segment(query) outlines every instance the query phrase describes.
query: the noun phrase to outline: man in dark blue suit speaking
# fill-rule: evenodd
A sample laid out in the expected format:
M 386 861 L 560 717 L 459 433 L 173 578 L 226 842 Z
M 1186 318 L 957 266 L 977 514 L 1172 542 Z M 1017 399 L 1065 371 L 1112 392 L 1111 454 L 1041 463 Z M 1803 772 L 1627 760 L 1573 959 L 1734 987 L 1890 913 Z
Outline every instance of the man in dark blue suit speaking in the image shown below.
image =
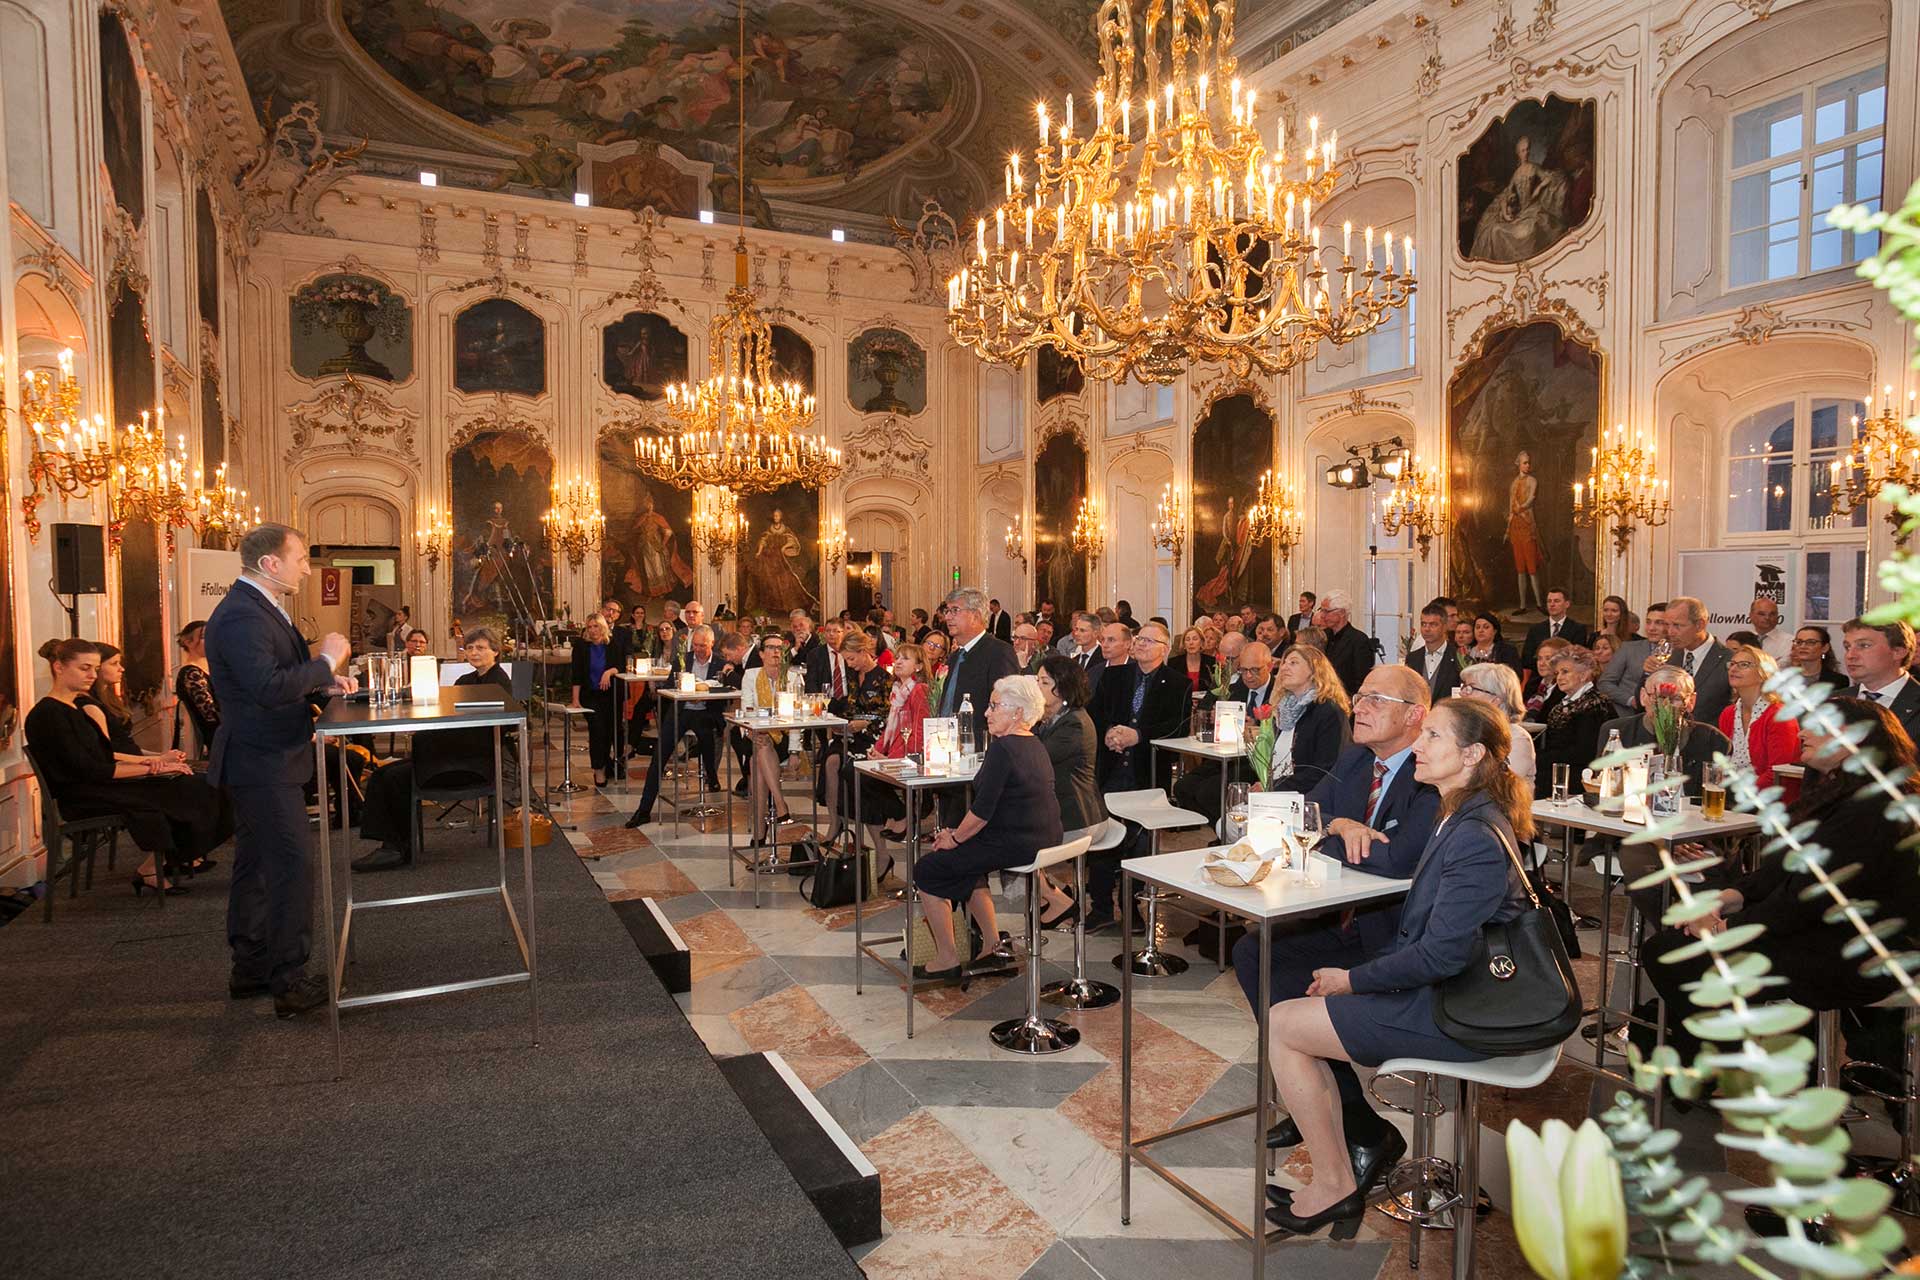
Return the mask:
M 1419 672 L 1405 665 L 1380 665 L 1368 672 L 1354 701 L 1353 741 L 1307 798 L 1319 804 L 1327 832 L 1321 852 L 1342 856 L 1358 872 L 1410 879 L 1436 825 L 1440 800 L 1437 790 L 1414 777 L 1413 747 L 1431 702 L 1429 685 Z M 1276 934 L 1273 940 L 1270 999 L 1275 1003 L 1304 996 L 1317 968 L 1354 966 L 1389 947 L 1399 926 L 1400 901 L 1394 901 Z M 1357 1177 L 1363 1187 L 1377 1174 L 1385 1173 L 1404 1150 L 1404 1139 L 1372 1110 L 1351 1063 L 1332 1062 Z M 1259 937 L 1249 934 L 1234 947 L 1235 971 L 1251 1006 L 1259 997 Z M 1269 1134 L 1269 1146 L 1296 1146 L 1301 1139 L 1290 1117 L 1279 1122 Z
M 285 1019 L 324 1006 L 328 995 L 325 976 L 305 974 L 312 933 L 312 869 L 303 787 L 314 778 L 313 712 L 330 694 L 355 692 L 353 677 L 335 675 L 350 646 L 338 632 L 325 635 L 314 657 L 280 598 L 297 591 L 311 573 L 304 537 L 285 525 L 267 524 L 246 533 L 240 544 L 242 573 L 208 619 L 205 634 L 211 680 L 223 713 L 212 744 L 209 781 L 230 794 L 237 824 L 228 916 L 232 969 L 228 991 L 234 999 L 271 993 L 277 1015 Z

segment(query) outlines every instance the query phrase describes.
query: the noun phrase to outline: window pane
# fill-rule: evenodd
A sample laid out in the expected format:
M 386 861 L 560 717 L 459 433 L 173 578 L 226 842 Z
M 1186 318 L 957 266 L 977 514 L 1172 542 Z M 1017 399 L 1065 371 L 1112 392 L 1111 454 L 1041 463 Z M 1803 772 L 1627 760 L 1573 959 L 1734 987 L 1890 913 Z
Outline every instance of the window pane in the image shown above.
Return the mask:
M 1864 613 L 1867 577 L 1866 547 L 1843 546 L 1808 552 L 1806 558 L 1806 583 L 1802 621 L 1808 623 L 1838 623 Z
M 1775 166 L 1769 173 L 1768 217 L 1774 221 L 1797 220 L 1800 215 L 1801 170 L 1798 165 Z
M 1794 447 L 1794 406 L 1790 403 L 1783 403 L 1754 413 L 1735 425 L 1730 435 L 1730 454 L 1737 457 L 1772 453 L 1790 457 Z
M 1845 179 L 1847 163 L 1850 158 L 1848 149 L 1837 149 L 1816 156 L 1812 184 L 1812 207 L 1817 217 L 1844 200 L 1847 194 Z
M 1738 167 L 1799 150 L 1802 144 L 1801 110 L 1802 96 L 1796 95 L 1741 113 L 1734 121 L 1733 164 Z
M 1788 530 L 1791 526 L 1791 462 L 1762 458 L 1738 458 L 1731 463 L 1727 529 L 1732 534 Z
M 1815 272 L 1829 270 L 1842 265 L 1843 246 L 1842 241 L 1843 233 L 1836 229 L 1829 228 L 1814 232 L 1810 240 L 1810 261 L 1809 270 Z
M 1768 174 L 1754 173 L 1736 179 L 1732 184 L 1731 201 L 1731 229 L 1737 233 L 1761 226 L 1768 220 L 1767 211 Z
M 1771 245 L 1768 251 L 1767 264 L 1767 279 L 1787 278 L 1797 274 L 1798 248 L 1796 241 L 1790 240 Z
M 1826 142 L 1863 128 L 1876 127 L 1884 114 L 1885 67 L 1875 67 L 1823 86 L 1816 92 L 1815 125 L 1815 142 Z M 1862 98 L 1871 93 L 1879 95 L 1872 109 L 1876 118 L 1869 122 Z
M 1766 244 L 1764 231 L 1741 231 L 1733 237 L 1730 248 L 1729 279 L 1730 286 L 1735 288 L 1760 282 L 1766 279 L 1765 254 Z
M 1859 95 L 1856 109 L 1857 117 L 1854 127 L 1858 129 L 1880 128 L 1884 126 L 1886 91 L 1884 81 L 1878 86 Z
M 1814 450 L 1832 449 L 1843 444 L 1850 444 L 1855 433 L 1852 421 L 1864 415 L 1864 405 L 1860 401 L 1836 399 L 1817 399 L 1811 402 L 1809 445 Z

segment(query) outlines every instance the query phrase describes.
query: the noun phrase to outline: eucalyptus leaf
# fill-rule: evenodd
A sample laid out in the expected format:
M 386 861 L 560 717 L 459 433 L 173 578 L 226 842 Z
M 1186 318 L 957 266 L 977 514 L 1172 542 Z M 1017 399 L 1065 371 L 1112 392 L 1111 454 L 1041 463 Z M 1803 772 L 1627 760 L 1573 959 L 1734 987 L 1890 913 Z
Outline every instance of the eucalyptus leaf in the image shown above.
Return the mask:
M 1763 1238 L 1756 1239 L 1755 1244 L 1769 1256 L 1778 1261 L 1829 1280 L 1855 1280 L 1876 1274 L 1878 1269 L 1835 1249 L 1816 1244 L 1809 1240 L 1787 1237 Z

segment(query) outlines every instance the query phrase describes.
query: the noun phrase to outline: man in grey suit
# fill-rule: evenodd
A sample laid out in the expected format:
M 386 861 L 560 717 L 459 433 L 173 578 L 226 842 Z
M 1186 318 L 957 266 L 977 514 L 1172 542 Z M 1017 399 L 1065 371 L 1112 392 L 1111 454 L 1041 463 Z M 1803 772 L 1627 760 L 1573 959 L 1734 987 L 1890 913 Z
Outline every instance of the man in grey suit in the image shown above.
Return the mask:
M 1656 602 L 1647 607 L 1643 624 L 1644 639 L 1632 640 L 1620 645 L 1605 672 L 1596 682 L 1597 688 L 1613 702 L 1623 715 L 1637 714 L 1639 688 L 1647 675 L 1667 664 L 1667 655 L 1656 648 L 1671 643 L 1666 615 L 1667 602 Z
M 1673 649 L 1667 665 L 1679 666 L 1693 677 L 1696 693 L 1694 718 L 1717 728 L 1721 711 L 1733 700 L 1728 678 L 1729 649 L 1708 633 L 1708 612 L 1699 598 L 1681 596 L 1667 602 L 1665 617 Z
M 1905 621 L 1876 625 L 1855 617 L 1843 625 L 1845 670 L 1855 684 L 1847 693 L 1886 706 L 1912 738 L 1920 731 L 1920 683 L 1913 679 L 1907 669 L 1913 655 L 1916 633 Z

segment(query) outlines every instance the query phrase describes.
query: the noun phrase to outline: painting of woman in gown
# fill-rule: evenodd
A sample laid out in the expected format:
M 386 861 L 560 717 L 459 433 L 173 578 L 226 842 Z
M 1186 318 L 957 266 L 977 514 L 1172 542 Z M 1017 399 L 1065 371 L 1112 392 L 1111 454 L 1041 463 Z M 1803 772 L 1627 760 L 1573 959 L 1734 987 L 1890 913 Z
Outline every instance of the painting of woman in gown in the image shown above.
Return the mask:
M 1517 582 L 1520 609 L 1534 607 L 1544 613 L 1544 597 L 1540 580 L 1544 556 L 1540 545 L 1535 515 L 1538 486 L 1529 452 L 1521 451 L 1515 458 L 1516 473 L 1509 486 L 1508 498 L 1507 535 Z
M 1586 220 L 1594 204 L 1595 103 L 1573 102 L 1550 96 L 1543 102 L 1523 101 L 1491 125 L 1461 158 L 1459 210 L 1461 256 L 1495 263 L 1519 263 L 1545 253 Z
M 739 557 L 739 612 L 744 616 L 762 613 L 781 618 L 797 607 L 818 613 L 820 593 L 818 494 L 790 484 L 768 493 L 740 498 L 740 507 L 748 522 L 748 544 Z
M 632 435 L 617 431 L 604 434 L 599 443 L 599 477 L 607 528 L 601 560 L 601 595 L 618 597 L 626 608 L 672 599 L 685 600 L 692 591 L 696 576 L 687 551 L 687 535 L 691 514 L 690 492 L 670 487 L 642 475 L 636 465 Z
M 1211 609 L 1224 607 L 1228 601 L 1238 602 L 1244 582 L 1247 562 L 1251 553 L 1250 524 L 1245 514 L 1236 512 L 1236 499 L 1229 496 L 1221 524 L 1221 532 L 1214 561 L 1215 573 L 1195 589 L 1195 602 Z

